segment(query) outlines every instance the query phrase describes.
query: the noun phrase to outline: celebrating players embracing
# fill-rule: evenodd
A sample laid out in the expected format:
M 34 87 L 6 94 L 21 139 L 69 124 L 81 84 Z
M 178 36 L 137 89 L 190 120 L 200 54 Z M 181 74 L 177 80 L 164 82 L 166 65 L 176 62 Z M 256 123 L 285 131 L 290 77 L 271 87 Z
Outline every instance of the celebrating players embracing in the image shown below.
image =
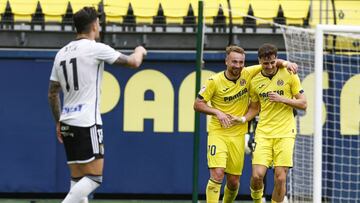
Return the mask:
M 245 52 L 241 47 L 235 46 L 230 46 L 226 48 L 226 56 L 225 63 L 227 68 L 209 78 L 201 89 L 194 104 L 195 110 L 212 116 L 208 127 L 209 131 L 208 136 L 208 150 L 207 154 L 210 177 L 206 189 L 206 198 L 208 203 L 218 203 L 222 181 L 226 172 L 226 183 L 223 200 L 224 203 L 229 203 L 234 201 L 237 195 L 239 186 L 239 179 L 242 172 L 244 160 L 244 136 L 247 131 L 247 123 L 234 123 L 234 117 L 245 114 L 247 110 L 249 101 L 249 87 L 251 78 L 261 71 L 261 67 L 244 68 L 245 62 Z M 288 63 L 287 68 L 293 70 L 297 68 L 296 64 Z M 282 68 L 283 60 L 277 59 L 276 65 Z M 211 107 L 206 103 L 211 102 Z

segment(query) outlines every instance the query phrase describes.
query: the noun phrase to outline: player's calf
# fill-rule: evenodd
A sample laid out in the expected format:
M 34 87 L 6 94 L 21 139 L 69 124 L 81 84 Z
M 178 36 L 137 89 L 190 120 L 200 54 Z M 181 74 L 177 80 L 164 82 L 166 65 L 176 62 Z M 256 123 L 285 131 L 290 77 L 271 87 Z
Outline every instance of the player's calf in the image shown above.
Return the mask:
M 259 174 L 254 173 L 251 178 L 250 191 L 251 189 L 251 196 L 253 200 L 254 203 L 262 203 L 263 191 L 264 191 L 263 180 L 264 176 L 262 176 Z
M 263 192 L 264 188 L 263 187 L 257 190 L 256 190 L 251 187 L 250 188 L 251 192 L 251 196 L 252 198 L 254 203 L 262 203 Z
M 221 183 L 222 182 L 218 182 L 215 180 L 213 180 L 210 178 L 207 185 L 206 190 L 206 202 L 209 203 L 218 203 L 220 195 Z

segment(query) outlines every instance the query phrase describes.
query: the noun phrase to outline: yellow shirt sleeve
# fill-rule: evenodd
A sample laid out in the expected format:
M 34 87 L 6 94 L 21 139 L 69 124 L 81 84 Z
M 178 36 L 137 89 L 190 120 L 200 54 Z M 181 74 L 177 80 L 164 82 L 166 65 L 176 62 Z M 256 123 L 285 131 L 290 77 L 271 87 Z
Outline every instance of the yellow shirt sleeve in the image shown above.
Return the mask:
M 300 93 L 303 93 L 303 88 L 302 88 L 300 80 L 298 75 L 296 74 L 292 74 L 291 76 L 292 80 L 291 91 L 292 95 L 294 96 Z
M 252 66 L 246 67 L 245 70 L 249 73 L 250 79 L 252 78 L 262 70 L 262 66 L 260 65 L 254 65 Z
M 253 102 L 258 102 L 259 100 L 257 93 L 256 94 L 255 89 L 253 85 L 252 84 L 251 82 L 250 85 L 250 89 L 249 87 L 250 91 L 250 94 L 249 92 L 250 97 L 250 101 Z
M 212 98 L 216 88 L 215 82 L 213 78 L 209 78 L 202 87 L 199 92 L 199 94 L 206 102 L 210 100 Z

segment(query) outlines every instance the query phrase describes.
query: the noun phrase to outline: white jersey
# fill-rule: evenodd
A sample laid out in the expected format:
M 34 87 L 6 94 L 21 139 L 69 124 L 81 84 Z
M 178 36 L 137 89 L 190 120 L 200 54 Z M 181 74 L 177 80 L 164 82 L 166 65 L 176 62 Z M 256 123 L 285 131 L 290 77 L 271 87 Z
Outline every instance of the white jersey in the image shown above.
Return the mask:
M 109 46 L 102 43 L 98 43 L 94 40 L 82 39 L 71 42 L 59 50 L 55 58 L 51 74 L 50 80 L 60 82 L 64 95 L 62 113 L 61 111 L 60 121 L 72 126 L 88 127 L 97 124 L 101 125 L 102 123 L 100 112 L 100 88 L 102 83 L 102 79 L 104 67 L 104 61 L 110 64 L 114 63 L 115 61 L 121 54 Z

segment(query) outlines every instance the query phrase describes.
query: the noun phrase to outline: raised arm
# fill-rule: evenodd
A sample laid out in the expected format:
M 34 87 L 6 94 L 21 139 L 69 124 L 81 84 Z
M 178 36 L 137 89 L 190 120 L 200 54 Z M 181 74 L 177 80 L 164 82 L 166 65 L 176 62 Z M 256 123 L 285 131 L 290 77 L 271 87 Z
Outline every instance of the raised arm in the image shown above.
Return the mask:
M 292 63 L 292 62 L 281 59 L 278 59 L 275 61 L 277 69 L 278 68 L 285 68 L 291 73 L 296 74 L 298 69 L 298 67 L 296 63 Z M 246 70 L 250 73 L 250 77 L 252 78 L 257 74 L 263 69 L 261 65 L 254 65 L 252 66 L 246 67 Z
M 54 120 L 56 124 L 56 129 L 57 139 L 58 139 L 60 143 L 63 143 L 60 131 L 60 121 L 61 105 L 59 93 L 61 90 L 61 86 L 59 82 L 55 81 L 50 81 L 49 85 L 48 94 L 48 100 L 51 110 Z
M 147 52 L 145 48 L 141 46 L 137 46 L 139 47 L 136 47 L 133 53 L 129 55 L 121 54 L 118 58 L 114 63 L 114 64 L 123 65 L 127 66 L 131 68 L 138 68 L 141 64 L 144 58 L 147 54 Z
M 277 67 L 282 68 L 287 68 L 288 71 L 293 73 L 296 74 L 298 70 L 298 65 L 296 63 L 292 63 L 292 62 L 281 59 L 277 59 L 276 64 Z

